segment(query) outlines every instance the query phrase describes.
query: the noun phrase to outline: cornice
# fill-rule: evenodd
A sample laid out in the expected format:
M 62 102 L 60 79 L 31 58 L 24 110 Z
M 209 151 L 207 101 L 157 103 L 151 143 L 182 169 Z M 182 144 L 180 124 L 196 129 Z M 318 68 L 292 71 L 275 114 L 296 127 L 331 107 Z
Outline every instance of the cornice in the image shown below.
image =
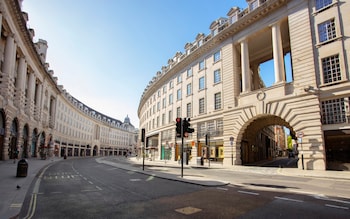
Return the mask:
M 7 5 L 10 12 L 8 15 L 11 16 L 14 21 L 14 23 L 18 29 L 19 30 L 16 34 L 20 35 L 23 42 L 27 49 L 30 54 L 31 58 L 36 65 L 39 66 L 40 71 L 44 72 L 43 76 L 45 77 L 43 78 L 49 78 L 50 83 L 53 84 L 57 91 L 60 92 L 57 85 L 54 80 L 47 71 L 45 67 L 45 63 L 42 63 L 41 59 L 38 53 L 30 33 L 27 27 L 27 23 L 23 16 L 23 13 L 19 4 L 18 0 L 5 0 Z

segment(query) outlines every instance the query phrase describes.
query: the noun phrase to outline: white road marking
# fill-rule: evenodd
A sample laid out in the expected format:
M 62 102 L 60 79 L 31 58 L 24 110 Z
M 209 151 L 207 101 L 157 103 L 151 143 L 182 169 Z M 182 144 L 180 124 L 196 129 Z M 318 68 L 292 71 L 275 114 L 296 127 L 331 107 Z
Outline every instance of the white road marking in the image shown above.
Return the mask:
M 335 208 L 348 210 L 349 208 L 348 207 L 340 206 L 335 205 L 325 204 L 325 206 Z
M 251 192 L 239 190 L 238 192 L 240 193 L 254 195 L 259 195 L 259 193 Z
M 219 187 L 216 189 L 221 190 L 227 191 L 229 189 L 225 188 Z
M 130 179 L 131 182 L 141 181 L 141 179 Z
M 282 197 L 275 196 L 276 200 L 277 199 L 288 201 L 299 202 L 305 202 L 303 200 L 293 199 Z
M 14 203 L 10 205 L 10 208 L 21 208 L 22 206 L 22 204 L 20 203 Z
M 87 181 L 91 184 L 93 184 L 93 182 L 89 181 Z
M 336 199 L 331 199 L 324 196 L 325 197 L 321 196 L 314 196 L 314 198 L 322 200 L 330 201 L 337 202 L 345 204 L 350 204 L 350 202 L 349 201 L 345 201 Z

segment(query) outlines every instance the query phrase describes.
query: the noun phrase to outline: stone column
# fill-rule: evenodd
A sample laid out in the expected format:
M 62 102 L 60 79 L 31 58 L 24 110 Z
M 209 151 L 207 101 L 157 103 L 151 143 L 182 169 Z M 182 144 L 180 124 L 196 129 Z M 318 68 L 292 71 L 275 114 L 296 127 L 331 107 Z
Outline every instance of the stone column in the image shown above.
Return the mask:
M 16 103 L 19 108 L 23 109 L 24 105 L 25 97 L 25 90 L 26 74 L 27 64 L 25 60 L 25 58 L 21 57 L 19 60 L 18 71 L 18 75 L 16 85 Z
M 36 100 L 35 105 L 35 117 L 38 119 L 40 119 L 41 109 L 41 104 L 42 90 L 43 86 L 40 82 L 37 87 L 37 90 L 35 100 Z
M 274 66 L 275 79 L 275 83 L 285 82 L 285 75 L 284 62 L 283 53 L 282 40 L 280 28 L 280 23 L 278 22 L 272 25 L 272 39 Z
M 15 48 L 15 44 L 13 35 L 9 35 L 6 39 L 6 42 L 4 54 L 4 62 L 2 68 L 3 73 L 4 71 L 4 79 L 3 77 L 4 83 L 4 90 L 2 93 L 8 97 L 7 99 L 11 104 L 13 100 L 14 90 L 14 73 L 15 53 L 16 55 Z
M 34 73 L 30 73 L 29 75 L 28 84 L 28 88 L 27 105 L 27 109 L 29 109 L 29 115 L 33 115 L 34 109 L 34 102 L 35 86 L 35 77 Z
M 241 45 L 241 57 L 242 83 L 242 93 L 251 91 L 251 77 L 249 65 L 249 57 L 248 44 L 247 39 L 245 39 L 240 43 Z

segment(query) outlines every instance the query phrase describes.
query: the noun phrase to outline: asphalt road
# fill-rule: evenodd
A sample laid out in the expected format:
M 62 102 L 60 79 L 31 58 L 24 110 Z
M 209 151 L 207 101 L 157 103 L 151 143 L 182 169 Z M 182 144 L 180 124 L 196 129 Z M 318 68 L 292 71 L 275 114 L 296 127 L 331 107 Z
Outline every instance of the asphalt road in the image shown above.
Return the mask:
M 342 199 L 331 199 L 319 196 L 286 192 L 282 190 L 263 190 L 253 189 L 257 187 L 265 187 L 269 185 L 276 185 L 274 178 L 267 184 L 255 181 L 252 174 L 251 179 L 245 182 L 250 182 L 250 186 L 231 185 L 222 187 L 205 187 L 176 181 L 168 180 L 121 169 L 98 163 L 92 158 L 88 159 L 74 159 L 57 162 L 46 168 L 37 179 L 32 183 L 20 213 L 20 218 L 46 218 L 50 219 L 61 218 L 164 218 L 290 218 L 350 218 L 350 200 Z

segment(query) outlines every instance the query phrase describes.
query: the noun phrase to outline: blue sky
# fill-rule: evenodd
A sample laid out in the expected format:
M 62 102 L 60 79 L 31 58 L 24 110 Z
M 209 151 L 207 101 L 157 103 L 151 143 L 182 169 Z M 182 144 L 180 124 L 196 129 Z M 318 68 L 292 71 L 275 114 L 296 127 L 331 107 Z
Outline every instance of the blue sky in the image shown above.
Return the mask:
M 188 42 L 193 42 L 198 33 L 210 34 L 209 27 L 211 22 L 221 17 L 225 17 L 231 7 L 236 6 L 243 8 L 247 7 L 246 0 L 107 0 L 23 0 L 22 10 L 27 12 L 29 16 L 29 27 L 35 30 L 35 42 L 39 39 L 45 39 L 48 43 L 47 61 L 58 78 L 58 84 L 62 85 L 73 96 L 95 110 L 121 121 L 128 115 L 134 125 L 138 128 L 139 124 L 137 113 L 140 98 L 147 84 L 162 66 L 167 64 L 168 59 L 173 57 L 177 51 L 184 52 L 184 45 Z

